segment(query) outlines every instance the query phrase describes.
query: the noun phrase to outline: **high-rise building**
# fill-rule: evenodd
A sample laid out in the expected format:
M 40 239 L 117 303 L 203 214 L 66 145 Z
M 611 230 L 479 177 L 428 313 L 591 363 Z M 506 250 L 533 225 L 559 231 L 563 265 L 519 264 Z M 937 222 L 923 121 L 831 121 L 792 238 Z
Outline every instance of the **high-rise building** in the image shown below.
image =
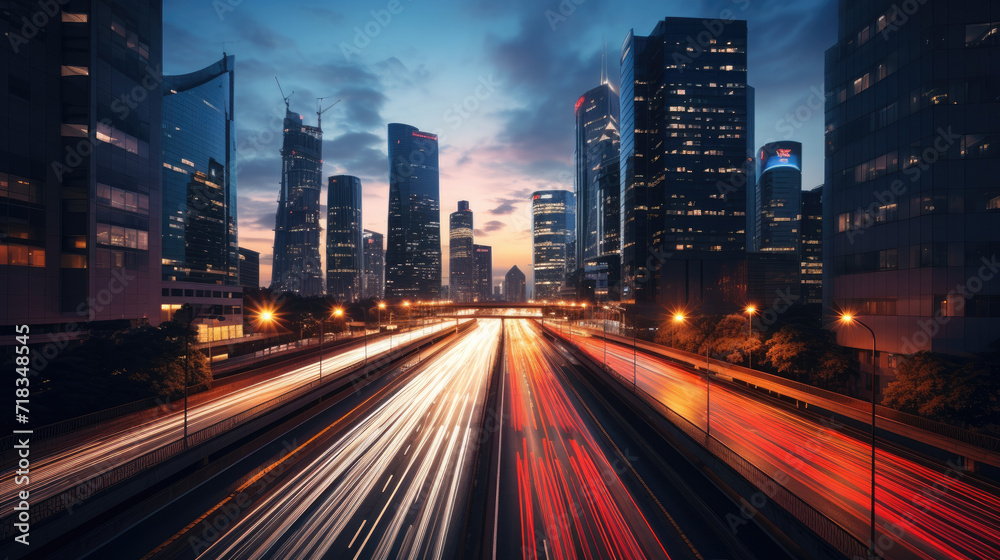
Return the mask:
M 623 300 L 636 302 L 652 310 L 699 308 L 701 312 L 726 312 L 738 309 L 746 298 L 746 259 L 747 189 L 753 181 L 752 168 L 752 94 L 746 83 L 747 31 L 746 21 L 714 22 L 719 24 L 707 33 L 704 20 L 699 18 L 667 18 L 659 22 L 647 38 L 629 32 L 621 51 L 621 148 L 620 161 Z M 691 48 L 691 37 L 712 35 L 705 47 Z
M 469 208 L 469 201 L 458 201 L 458 210 L 450 215 L 450 233 L 449 294 L 450 299 L 456 302 L 472 302 L 475 298 L 475 263 L 473 229 L 473 213 Z
M 385 290 L 386 298 L 438 300 L 441 284 L 441 255 L 438 159 L 438 140 L 435 134 L 423 132 L 410 125 L 391 123 L 388 127 L 389 174 L 390 180 Z
M 162 275 L 160 320 L 169 320 L 182 305 L 189 304 L 200 314 L 225 317 L 225 320 L 202 318 L 194 319 L 200 338 L 206 342 L 242 336 L 242 290 L 239 280 L 239 250 L 237 238 L 237 206 L 234 103 L 235 91 L 234 56 L 224 56 L 221 60 L 195 72 L 163 78 L 162 95 Z
M 364 266 L 363 283 L 363 299 L 384 299 L 384 271 L 385 259 L 383 234 L 365 229 L 363 233 L 363 262 Z
M 526 301 L 526 278 L 523 272 L 515 265 L 506 273 L 503 285 L 503 293 L 504 301 L 511 303 L 520 303 Z
M 501 291 L 502 285 L 495 285 L 493 288 L 493 297 L 494 301 L 500 301 L 502 295 Z
M 773 252 L 798 254 L 800 247 L 802 196 L 801 179 L 801 144 L 793 141 L 780 141 L 767 144 L 759 150 L 758 157 L 760 176 L 757 182 L 757 205 L 758 211 L 755 217 L 754 251 Z
M 239 247 L 239 264 L 240 286 L 246 288 L 251 288 L 256 289 L 260 287 L 260 270 L 259 259 L 260 253 L 243 247 Z
M 575 236 L 575 198 L 573 192 L 562 190 L 535 191 L 532 195 L 533 283 L 533 298 L 539 300 L 557 298 L 561 287 L 571 269 L 571 243 Z
M 339 302 L 352 303 L 362 298 L 362 276 L 364 269 L 363 229 L 362 224 L 362 184 L 358 177 L 344 175 L 328 177 L 327 231 L 326 252 L 326 294 Z
M 811 305 L 822 305 L 823 237 L 822 202 L 824 189 L 821 185 L 809 190 L 802 192 L 800 272 L 802 290 L 800 297 L 800 302 Z
M 824 309 L 850 312 L 874 331 L 878 344 L 874 370 L 870 335 L 862 327 L 837 329 L 838 342 L 856 351 L 862 365 L 864 390 L 874 386 L 876 396 L 891 378 L 896 356 L 926 350 L 951 354 L 982 353 L 1000 340 L 1000 279 L 995 265 L 1000 245 L 1000 189 L 995 178 L 1000 165 L 998 78 L 996 68 L 985 61 L 998 57 L 997 35 L 1000 29 L 994 3 L 929 0 L 907 14 L 888 0 L 868 2 L 840 1 L 838 43 L 826 52 L 825 84 L 831 94 L 826 103 L 826 170 L 823 201 Z
M 586 260 L 607 254 L 619 252 L 619 141 L 618 121 L 619 117 L 619 97 L 610 84 L 604 79 L 602 84 L 584 93 L 575 103 L 575 159 L 576 239 L 575 266 L 581 266 Z
M 13 325 L 29 324 L 34 342 L 51 335 L 74 338 L 92 328 L 119 328 L 159 322 L 161 259 L 161 107 L 163 96 L 145 86 L 160 83 L 162 58 L 162 5 L 161 0 L 56 2 L 57 12 L 50 15 L 34 0 L 4 2 L 5 46 L 0 62 L 4 79 L 4 110 L 0 112 L 0 327 L 0 344 L 13 344 Z M 21 34 L 22 23 L 43 20 L 51 22 L 33 34 Z
M 473 284 L 475 299 L 480 302 L 488 302 L 492 300 L 492 247 L 477 244 L 473 246 L 474 258 L 474 282 Z
M 293 292 L 303 296 L 317 296 L 323 294 L 323 275 L 321 262 L 320 197 L 322 182 L 322 130 L 320 126 L 308 126 L 303 123 L 303 117 L 286 107 L 283 140 L 281 151 L 282 159 L 281 183 L 276 216 L 271 286 L 273 290 Z

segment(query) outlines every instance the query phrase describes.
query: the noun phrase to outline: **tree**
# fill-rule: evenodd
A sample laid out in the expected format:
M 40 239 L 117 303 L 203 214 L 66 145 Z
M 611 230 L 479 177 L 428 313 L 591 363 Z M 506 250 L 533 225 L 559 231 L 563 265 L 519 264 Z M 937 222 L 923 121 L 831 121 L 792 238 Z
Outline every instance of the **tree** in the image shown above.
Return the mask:
M 1000 370 L 997 363 L 980 360 L 960 362 L 936 353 L 922 351 L 907 357 L 900 363 L 894 380 L 888 384 L 884 392 L 882 404 L 901 411 L 940 421 L 968 423 L 977 426 L 1000 423 Z
M 831 390 L 842 390 L 846 384 L 850 375 L 850 363 L 843 348 L 836 344 L 831 333 L 823 329 L 797 324 L 788 324 L 777 331 L 766 344 L 766 359 L 777 373 L 793 377 L 797 380 Z
M 714 327 L 714 323 L 710 318 L 690 319 L 679 322 L 669 317 L 658 329 L 654 341 L 659 344 L 688 352 L 697 353 L 702 352 L 702 345 L 707 338 L 705 333 L 711 332 Z M 693 325 L 690 321 L 700 321 Z
M 716 323 L 711 335 L 705 342 L 709 347 L 710 352 L 716 356 L 720 356 L 732 363 L 740 363 L 745 361 L 750 352 L 759 352 L 762 346 L 762 339 L 758 332 L 750 333 L 747 317 L 739 314 L 731 314 L 724 317 Z

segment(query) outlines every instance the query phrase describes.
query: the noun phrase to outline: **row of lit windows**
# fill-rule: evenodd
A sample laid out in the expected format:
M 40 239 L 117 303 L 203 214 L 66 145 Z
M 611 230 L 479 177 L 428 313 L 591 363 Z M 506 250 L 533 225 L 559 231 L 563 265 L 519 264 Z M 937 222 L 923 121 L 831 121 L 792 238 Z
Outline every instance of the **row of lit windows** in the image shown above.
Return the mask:
M 100 183 L 97 183 L 97 202 L 103 204 L 116 208 L 145 215 L 149 214 L 149 199 L 148 195 L 131 192 Z
M 100 244 L 141 250 L 145 251 L 148 250 L 148 232 L 145 231 L 99 223 L 97 226 L 97 243 Z
M 0 173 L 0 198 L 7 198 L 33 204 L 41 204 L 41 184 L 37 181 L 33 181 L 14 175 L 10 175 L 6 173 Z
M 24 266 L 41 268 L 45 266 L 45 250 L 41 248 L 19 245 L 10 245 L 6 243 L 0 243 L 0 265 L 9 266 Z

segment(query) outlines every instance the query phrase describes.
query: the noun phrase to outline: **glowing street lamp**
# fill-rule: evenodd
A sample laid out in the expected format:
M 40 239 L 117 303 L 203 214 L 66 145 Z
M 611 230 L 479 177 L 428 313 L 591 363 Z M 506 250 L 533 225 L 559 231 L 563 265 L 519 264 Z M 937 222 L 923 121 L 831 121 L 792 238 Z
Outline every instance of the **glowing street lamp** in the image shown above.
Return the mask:
M 752 344 L 752 319 L 753 315 L 758 311 L 753 305 L 748 305 L 745 310 L 748 316 L 748 342 Z M 752 345 L 748 348 L 748 368 L 752 370 Z
M 876 335 L 870 327 L 858 320 L 850 312 L 844 312 L 839 320 L 842 325 L 849 326 L 856 324 L 868 331 L 872 339 L 872 364 L 873 368 L 872 375 L 871 424 L 871 478 L 870 501 L 870 540 L 869 557 L 875 559 L 874 549 L 876 536 L 876 499 L 875 495 L 876 489 L 875 473 L 876 465 L 876 392 L 878 387 L 876 374 L 877 364 L 876 356 L 877 346 Z
M 701 327 L 694 323 L 689 323 L 686 316 L 680 312 L 676 312 L 673 316 L 673 321 L 678 324 L 682 323 L 695 326 L 706 338 L 705 342 L 706 372 L 706 414 L 707 418 L 706 422 L 708 435 L 711 436 L 710 410 L 710 396 L 711 380 L 710 361 L 708 343 L 707 339 L 708 335 Z

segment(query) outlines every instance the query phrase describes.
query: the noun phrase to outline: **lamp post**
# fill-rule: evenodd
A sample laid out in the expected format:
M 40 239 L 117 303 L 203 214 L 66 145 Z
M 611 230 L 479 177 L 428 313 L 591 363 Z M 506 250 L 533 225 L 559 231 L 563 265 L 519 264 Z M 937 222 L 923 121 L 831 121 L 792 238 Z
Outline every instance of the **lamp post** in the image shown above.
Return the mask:
M 215 320 L 226 321 L 225 316 L 221 315 L 198 315 L 191 304 L 184 303 L 181 309 L 181 321 L 186 317 L 185 343 L 185 366 L 184 389 L 184 402 L 183 425 L 184 448 L 188 449 L 188 392 L 190 381 L 190 335 L 191 325 L 196 318 L 209 318 Z
M 748 305 L 745 310 L 748 316 L 748 344 L 752 345 L 752 318 L 756 311 L 755 307 L 751 305 Z M 748 346 L 748 369 L 752 369 L 752 346 Z
M 708 435 L 711 436 L 710 411 L 710 396 L 711 380 L 710 361 L 707 334 L 704 329 L 692 323 L 687 323 L 687 317 L 681 313 L 675 313 L 673 318 L 674 322 L 694 325 L 698 329 L 700 333 L 706 337 L 705 344 L 706 370 L 706 414 L 707 418 L 706 422 Z
M 868 331 L 872 339 L 872 363 L 873 367 L 872 376 L 871 421 L 871 477 L 870 500 L 870 539 L 869 556 L 871 560 L 875 560 L 876 524 L 876 482 L 875 478 L 876 470 L 876 392 L 878 387 L 876 374 L 877 364 L 876 356 L 877 348 L 876 336 L 873 330 L 864 323 L 858 320 L 851 314 L 846 313 L 840 317 L 841 324 L 846 325 L 856 324 Z

